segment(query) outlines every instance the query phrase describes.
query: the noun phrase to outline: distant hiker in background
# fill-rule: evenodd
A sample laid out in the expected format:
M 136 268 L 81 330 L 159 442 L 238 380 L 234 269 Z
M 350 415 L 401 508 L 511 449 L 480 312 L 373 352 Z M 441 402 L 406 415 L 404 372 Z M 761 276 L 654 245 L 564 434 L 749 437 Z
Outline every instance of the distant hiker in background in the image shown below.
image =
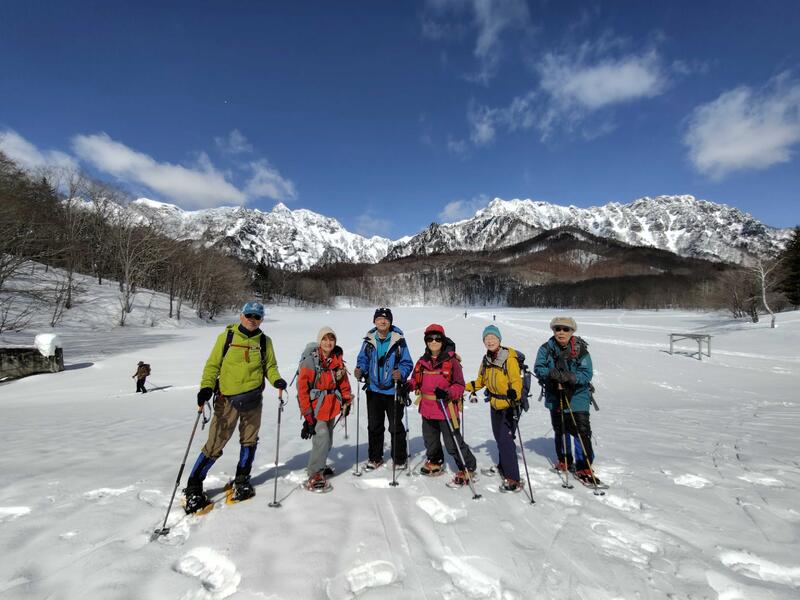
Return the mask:
M 333 434 L 337 416 L 342 412 L 345 417 L 349 414 L 352 399 L 350 385 L 343 359 L 343 351 L 336 343 L 336 335 L 330 327 L 324 327 L 317 333 L 317 341 L 307 345 L 303 353 L 298 370 L 297 385 L 298 400 L 301 414 L 304 420 L 301 435 L 303 439 L 312 438 L 312 447 L 307 468 L 308 479 L 305 487 L 310 491 L 321 492 L 329 491 L 331 487 L 325 478 L 334 474 L 332 469 L 326 466 L 326 460 L 332 446 Z
M 149 364 L 144 363 L 143 361 L 139 361 L 137 366 L 137 370 L 132 377 L 137 379 L 136 388 L 136 393 L 140 392 L 147 393 L 145 385 L 146 379 L 151 373 L 151 369 Z
M 500 331 L 495 325 L 488 325 L 483 331 L 483 342 L 486 348 L 476 379 L 467 383 L 465 390 L 471 394 L 470 400 L 474 401 L 475 392 L 485 387 L 490 404 L 492 429 L 499 453 L 499 463 L 497 467 L 504 481 L 500 488 L 500 492 L 517 492 L 521 490 L 521 482 L 515 442 L 516 421 L 521 413 L 521 402 L 523 385 L 519 360 L 517 353 L 513 348 L 501 346 L 502 336 Z
M 593 374 L 592 361 L 588 351 L 588 344 L 581 338 L 574 335 L 577 329 L 576 321 L 570 317 L 560 316 L 552 319 L 550 323 L 553 336 L 539 348 L 534 367 L 535 376 L 545 388 L 545 405 L 550 411 L 551 421 L 555 436 L 555 449 L 557 457 L 556 470 L 564 472 L 569 469 L 571 458 L 569 448 L 565 448 L 565 433 L 576 437 L 576 446 L 583 451 L 575 455 L 575 478 L 587 485 L 604 485 L 593 471 L 594 455 L 592 444 L 589 408 L 590 404 L 590 384 Z
M 462 437 L 458 418 L 459 406 L 464 390 L 463 370 L 455 352 L 455 344 L 445 336 L 444 328 L 438 324 L 429 324 L 424 333 L 425 353 L 418 359 L 409 383 L 410 390 L 416 391 L 419 410 L 422 417 L 422 430 L 427 460 L 420 470 L 421 474 L 429 476 L 440 475 L 443 471 L 444 457 L 441 440 L 456 463 L 457 471 L 452 483 L 455 487 L 465 485 L 476 469 L 476 459 Z
M 287 385 L 278 370 L 271 339 L 260 330 L 265 311 L 262 304 L 252 301 L 243 305 L 238 324 L 229 324 L 218 337 L 204 368 L 196 403 L 200 408 L 213 397 L 213 415 L 209 427 L 208 439 L 194 465 L 184 491 L 186 513 L 193 513 L 206 506 L 209 501 L 203 490 L 203 482 L 212 465 L 223 453 L 223 449 L 233 434 L 238 420 L 240 443 L 240 454 L 233 486 L 233 501 L 242 501 L 254 496 L 255 492 L 250 482 L 250 474 L 256 450 L 261 420 L 263 390 L 267 379 L 278 390 L 285 390 Z
M 468 315 L 467 311 L 465 311 L 464 314 L 465 319 L 466 319 Z
M 354 376 L 359 381 L 365 376 L 367 383 L 368 442 L 368 460 L 365 470 L 375 470 L 383 464 L 385 419 L 388 419 L 391 433 L 391 456 L 396 468 L 405 469 L 408 456 L 406 433 L 403 423 L 405 404 L 395 406 L 395 388 L 399 382 L 406 380 L 414 366 L 402 331 L 393 324 L 393 316 L 390 308 L 380 307 L 375 310 L 373 318 L 374 327 L 367 332 L 357 359 L 357 366 L 354 370 Z

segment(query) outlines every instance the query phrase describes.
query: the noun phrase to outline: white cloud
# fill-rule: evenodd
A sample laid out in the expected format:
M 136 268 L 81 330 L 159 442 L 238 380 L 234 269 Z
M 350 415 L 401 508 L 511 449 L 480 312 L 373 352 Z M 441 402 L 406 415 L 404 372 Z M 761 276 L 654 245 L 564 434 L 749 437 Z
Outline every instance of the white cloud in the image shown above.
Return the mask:
M 249 153 L 253 151 L 253 147 L 242 133 L 237 129 L 233 129 L 227 137 L 218 137 L 214 138 L 217 146 L 224 154 L 235 155 L 245 153 Z
M 461 39 L 467 26 L 460 21 L 466 13 L 470 20 L 468 27 L 477 32 L 473 53 L 479 63 L 478 71 L 467 78 L 472 81 L 486 85 L 493 76 L 502 57 L 502 40 L 510 29 L 527 29 L 530 25 L 530 14 L 525 0 L 426 0 L 426 11 L 422 19 L 423 35 L 430 39 L 437 40 Z
M 441 222 L 455 222 L 473 217 L 478 210 L 485 207 L 490 199 L 486 196 L 482 195 L 469 200 L 457 200 L 447 203 L 438 216 Z
M 113 140 L 105 133 L 88 135 L 73 136 L 72 143 L 73 150 L 79 157 L 99 170 L 112 175 L 126 182 L 139 184 L 188 208 L 205 208 L 227 203 L 242 204 L 247 200 L 246 195 L 226 180 L 223 174 L 218 171 L 208 162 L 198 169 L 191 169 L 183 166 L 158 162 L 148 155 L 134 150 L 119 142 Z
M 547 53 L 538 68 L 541 79 L 541 87 L 552 96 L 554 102 L 571 106 L 577 105 L 589 111 L 593 111 L 608 106 L 656 96 L 662 93 L 668 82 L 657 53 L 652 50 L 641 55 L 630 55 L 619 58 L 606 58 L 592 64 L 587 64 L 583 55 L 572 56 Z
M 296 199 L 297 195 L 293 182 L 282 177 L 278 170 L 271 166 L 267 160 L 263 159 L 251 162 L 249 166 L 252 175 L 246 185 L 245 190 L 249 197 L 264 197 L 281 201 L 290 201 Z
M 368 237 L 376 235 L 388 237 L 391 230 L 392 224 L 390 220 L 374 216 L 370 214 L 361 214 L 356 221 L 356 233 L 363 236 Z
M 77 168 L 77 162 L 70 156 L 63 152 L 55 150 L 41 150 L 13 130 L 0 131 L 0 150 L 16 163 L 21 168 L 28 170 L 51 167 Z
M 787 162 L 791 159 L 791 148 L 800 141 L 800 81 L 793 80 L 785 73 L 770 81 L 763 90 L 755 90 L 745 85 L 722 93 L 716 100 L 696 107 L 690 116 L 684 142 L 689 147 L 689 158 L 696 169 L 718 181 L 733 171 L 765 169 L 775 164 Z

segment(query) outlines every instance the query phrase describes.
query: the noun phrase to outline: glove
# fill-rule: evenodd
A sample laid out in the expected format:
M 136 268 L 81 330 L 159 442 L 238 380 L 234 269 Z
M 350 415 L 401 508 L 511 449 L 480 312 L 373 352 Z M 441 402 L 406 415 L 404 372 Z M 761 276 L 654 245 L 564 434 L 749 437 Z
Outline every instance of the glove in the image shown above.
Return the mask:
M 442 389 L 442 388 L 437 387 L 434 392 L 435 395 L 438 400 L 440 400 L 444 401 L 448 399 L 448 393 L 447 391 Z
M 208 387 L 205 387 L 200 389 L 197 395 L 197 403 L 198 407 L 201 407 L 207 402 L 211 399 L 213 392 L 212 388 Z
M 576 375 L 571 372 L 563 372 L 561 375 L 561 382 L 565 384 L 574 385 L 576 384 Z
M 287 386 L 287 384 L 285 380 L 281 378 L 280 378 L 275 381 L 273 385 L 276 389 L 281 390 L 286 390 Z
M 353 372 L 353 374 L 356 379 L 356 380 L 360 381 L 363 375 L 363 371 L 358 367 L 356 367 Z
M 402 377 L 402 375 L 399 369 L 394 369 L 392 372 L 392 379 L 395 381 L 399 381 Z
M 513 402 L 517 400 L 517 392 L 513 388 L 509 388 L 507 392 L 507 398 L 511 401 Z
M 343 409 L 344 418 L 345 417 L 347 417 L 350 413 L 352 405 L 352 399 L 348 399 L 345 403 Z
M 479 401 L 475 392 L 471 392 L 469 396 L 469 402 L 472 403 L 476 403 Z
M 305 420 L 301 432 L 301 439 L 309 439 L 315 434 L 316 418 L 310 413 L 303 416 Z
M 548 378 L 556 382 L 560 382 L 561 380 L 561 372 L 556 368 L 552 368 L 548 373 Z

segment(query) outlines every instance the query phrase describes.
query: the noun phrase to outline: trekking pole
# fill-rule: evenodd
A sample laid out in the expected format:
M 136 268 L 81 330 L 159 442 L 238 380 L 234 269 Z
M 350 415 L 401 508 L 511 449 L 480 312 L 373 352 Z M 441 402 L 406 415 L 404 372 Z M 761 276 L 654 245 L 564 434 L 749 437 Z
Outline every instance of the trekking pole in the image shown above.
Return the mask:
M 576 421 L 573 413 L 572 412 L 571 405 L 569 399 L 565 399 L 569 408 L 576 434 L 575 436 L 578 438 L 579 442 L 591 475 L 594 487 L 593 494 L 596 496 L 606 495 L 604 491 L 600 490 L 593 469 L 590 459 L 585 447 L 582 436 L 578 430 Z
M 564 460 L 565 468 L 564 477 L 562 481 L 562 488 L 573 489 L 573 485 L 569 483 L 569 466 L 567 463 L 567 434 L 565 429 L 564 416 L 564 393 L 562 385 L 559 382 L 558 386 L 559 394 L 559 410 L 561 423 L 562 443 L 562 453 L 564 456 Z
M 437 399 L 445 417 L 445 421 L 455 444 L 464 472 L 466 475 L 467 482 L 473 494 L 473 500 L 480 499 L 482 496 L 476 492 L 472 482 L 472 476 L 466 466 L 460 446 L 455 436 L 455 432 L 442 400 L 437 398 Z M 461 439 L 463 442 L 463 437 Z
M 361 389 L 360 380 L 357 380 L 358 384 L 357 387 L 356 430 L 356 443 L 355 466 L 354 464 L 355 470 L 351 474 L 359 478 L 362 474 L 360 470 L 359 459 L 359 437 L 360 429 L 359 425 L 360 421 L 360 393 Z
M 348 433 L 347 422 L 347 416 L 345 416 L 344 419 L 344 439 L 349 439 Z
M 197 416 L 195 420 L 183 460 L 180 466 L 173 491 L 168 507 L 162 527 L 160 529 L 156 529 L 151 536 L 150 541 L 153 541 L 161 535 L 166 535 L 171 529 L 165 526 L 176 494 L 177 489 L 180 483 L 190 448 L 200 419 L 203 414 L 203 407 L 200 407 L 197 412 Z
M 277 501 L 277 482 L 279 470 L 279 451 L 280 437 L 281 417 L 285 403 L 283 400 L 282 395 L 283 390 L 278 390 L 278 396 L 279 404 L 278 411 L 276 443 L 275 471 L 274 482 L 274 494 L 273 501 L 267 506 L 274 508 L 281 507 L 281 503 Z
M 535 501 L 533 497 L 531 481 L 530 482 L 529 472 L 525 455 L 524 447 L 519 426 L 519 420 L 521 415 L 519 411 L 519 407 L 518 406 L 514 408 L 514 419 L 516 427 L 516 433 L 518 438 L 526 476 L 528 485 L 528 492 L 531 504 L 535 504 Z
M 393 418 L 391 438 L 392 470 L 392 480 L 389 485 L 396 488 L 399 484 L 396 478 L 396 457 L 398 440 L 397 439 L 397 408 L 399 401 L 398 395 L 399 385 L 399 380 L 395 384 L 393 414 Z

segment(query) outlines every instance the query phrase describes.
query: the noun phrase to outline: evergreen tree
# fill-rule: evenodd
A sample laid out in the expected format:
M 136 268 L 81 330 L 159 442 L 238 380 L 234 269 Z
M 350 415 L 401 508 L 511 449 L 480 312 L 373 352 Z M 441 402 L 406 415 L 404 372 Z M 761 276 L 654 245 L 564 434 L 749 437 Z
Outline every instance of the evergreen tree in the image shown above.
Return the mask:
M 800 307 L 800 227 L 795 227 L 793 236 L 780 256 L 785 275 L 782 282 L 781 288 L 793 306 L 796 308 Z

